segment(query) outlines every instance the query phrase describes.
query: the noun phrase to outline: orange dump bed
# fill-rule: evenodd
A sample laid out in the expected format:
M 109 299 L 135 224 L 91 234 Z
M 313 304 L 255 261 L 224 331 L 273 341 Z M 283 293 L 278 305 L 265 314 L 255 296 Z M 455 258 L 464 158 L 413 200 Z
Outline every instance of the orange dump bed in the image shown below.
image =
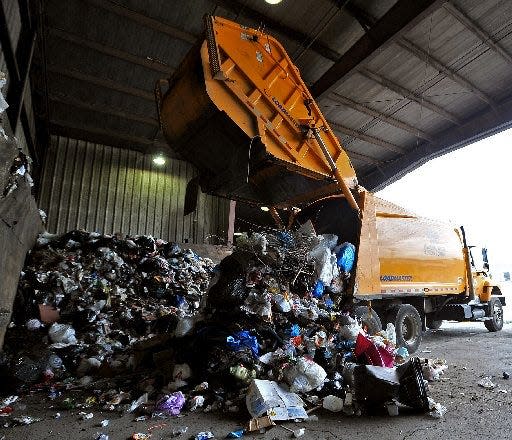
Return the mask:
M 196 166 L 201 174 L 200 182 L 204 191 L 235 199 L 273 206 L 297 205 L 323 196 L 342 192 L 350 201 L 352 189 L 356 186 L 356 175 L 351 163 L 283 47 L 272 37 L 258 30 L 250 29 L 222 18 L 207 16 L 205 20 L 205 37 L 189 53 L 169 82 L 169 89 L 161 99 L 160 114 L 164 134 L 169 143 L 183 158 Z

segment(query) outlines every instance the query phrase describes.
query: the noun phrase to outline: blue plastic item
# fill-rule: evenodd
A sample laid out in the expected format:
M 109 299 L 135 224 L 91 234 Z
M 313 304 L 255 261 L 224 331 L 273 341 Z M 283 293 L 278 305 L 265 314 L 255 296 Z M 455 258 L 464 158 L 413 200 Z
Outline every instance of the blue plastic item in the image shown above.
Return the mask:
M 180 307 L 186 303 L 186 302 L 185 298 L 181 295 L 176 295 L 175 294 L 174 299 L 175 306 L 179 308 Z
M 295 337 L 300 335 L 301 330 L 299 325 L 297 324 L 293 324 L 290 329 L 290 337 Z
M 353 267 L 355 259 L 355 246 L 352 244 L 347 242 L 342 244 L 337 254 L 337 265 L 346 273 L 351 271 Z
M 334 306 L 334 303 L 332 299 L 328 298 L 324 300 L 324 303 L 327 308 L 330 309 Z
M 294 241 L 293 237 L 290 233 L 285 231 L 277 232 L 277 236 L 285 248 L 289 248 L 293 246 L 294 245 Z
M 397 355 L 403 358 L 407 358 L 409 355 L 409 353 L 406 347 L 399 347 L 396 352 Z
M 244 436 L 245 432 L 245 430 L 243 429 L 240 429 L 233 431 L 229 433 L 226 437 L 227 438 L 241 438 Z
M 336 344 L 336 348 L 339 350 L 342 350 L 347 351 L 352 349 L 355 348 L 356 343 L 355 341 L 345 340 L 343 341 L 341 341 Z
M 317 281 L 314 287 L 312 294 L 315 298 L 320 298 L 323 296 L 324 292 L 324 288 L 325 288 L 324 284 L 321 280 L 317 280 Z
M 226 340 L 227 346 L 234 351 L 239 351 L 245 348 L 250 348 L 251 351 L 254 357 L 258 357 L 259 349 L 258 341 L 256 337 L 250 335 L 249 331 L 244 330 L 234 334 L 233 336 L 228 336 Z

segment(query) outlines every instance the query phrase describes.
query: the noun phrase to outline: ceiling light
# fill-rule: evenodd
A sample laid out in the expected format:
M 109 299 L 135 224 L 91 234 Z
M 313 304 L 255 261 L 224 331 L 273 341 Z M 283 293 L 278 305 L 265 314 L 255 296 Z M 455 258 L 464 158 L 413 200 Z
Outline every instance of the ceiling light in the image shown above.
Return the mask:
M 261 206 L 260 209 L 263 211 L 268 212 L 269 210 L 269 208 L 265 206 Z
M 265 0 L 266 3 L 273 5 L 279 4 L 282 0 Z
M 163 155 L 159 154 L 153 158 L 153 163 L 156 165 L 161 166 L 165 165 L 166 161 L 165 157 Z

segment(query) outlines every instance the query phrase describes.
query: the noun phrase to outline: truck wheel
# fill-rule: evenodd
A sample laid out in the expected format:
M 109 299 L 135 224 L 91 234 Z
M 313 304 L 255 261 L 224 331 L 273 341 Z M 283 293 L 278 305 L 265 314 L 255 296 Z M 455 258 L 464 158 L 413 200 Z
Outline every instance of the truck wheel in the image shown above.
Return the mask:
M 409 304 L 404 304 L 391 308 L 388 315 L 388 322 L 393 323 L 396 331 L 397 347 L 404 346 L 410 354 L 414 353 L 420 346 L 422 338 L 422 323 L 420 315 L 416 308 Z
M 431 315 L 426 315 L 426 327 L 433 330 L 436 330 L 440 328 L 443 322 L 442 320 L 434 320 Z
M 354 315 L 356 319 L 360 322 L 363 327 L 367 327 L 367 333 L 371 335 L 375 334 L 382 330 L 382 324 L 380 319 L 378 315 L 373 308 L 371 311 L 371 316 L 368 312 L 368 306 L 359 306 L 354 308 Z
M 500 331 L 503 327 L 503 310 L 501 301 L 497 298 L 491 298 L 488 304 L 489 314 L 492 318 L 483 322 L 485 326 L 490 332 L 495 332 Z

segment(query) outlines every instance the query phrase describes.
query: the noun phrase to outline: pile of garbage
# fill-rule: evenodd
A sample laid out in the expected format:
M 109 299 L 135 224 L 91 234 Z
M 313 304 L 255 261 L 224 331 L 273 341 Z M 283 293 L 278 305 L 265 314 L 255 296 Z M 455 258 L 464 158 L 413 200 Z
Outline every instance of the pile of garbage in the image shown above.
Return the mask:
M 6 336 L 5 351 L 15 353 L 9 372 L 22 383 L 32 383 L 44 376 L 76 374 L 81 377 L 90 373 L 114 374 L 138 367 L 140 360 L 137 356 L 141 348 L 158 338 L 171 339 L 188 320 L 193 320 L 198 313 L 201 300 L 207 288 L 214 265 L 211 260 L 201 258 L 190 250 L 182 250 L 178 245 L 146 236 L 128 237 L 124 238 L 81 231 L 72 231 L 61 236 L 46 234 L 40 236 L 35 247 L 28 257 L 21 276 L 13 309 L 12 324 Z
M 389 323 L 385 330 L 373 328 L 350 313 L 346 293 L 351 288 L 355 249 L 351 243 L 339 243 L 336 235 L 318 235 L 304 227 L 297 231 L 274 231 L 241 236 L 233 253 L 215 267 L 212 262 L 174 244 L 146 236 L 122 237 L 75 231 L 60 236 L 42 235 L 28 259 L 20 279 L 12 323 L 6 337 L 6 356 L 0 363 L 18 392 L 44 390 L 66 408 L 78 408 L 96 405 L 107 410 L 131 412 L 142 417 L 172 417 L 186 410 L 221 410 L 236 412 L 247 409 L 251 419 L 244 430 L 253 431 L 274 425 L 275 421 L 307 419 L 312 410 L 321 408 L 350 415 L 385 411 L 396 416 L 398 408 L 426 412 L 436 403 L 428 400 L 421 361 L 416 358 L 409 359 L 405 347 L 397 347 L 394 327 Z M 89 394 L 85 402 L 74 401 L 65 395 L 68 389 L 80 389 Z

